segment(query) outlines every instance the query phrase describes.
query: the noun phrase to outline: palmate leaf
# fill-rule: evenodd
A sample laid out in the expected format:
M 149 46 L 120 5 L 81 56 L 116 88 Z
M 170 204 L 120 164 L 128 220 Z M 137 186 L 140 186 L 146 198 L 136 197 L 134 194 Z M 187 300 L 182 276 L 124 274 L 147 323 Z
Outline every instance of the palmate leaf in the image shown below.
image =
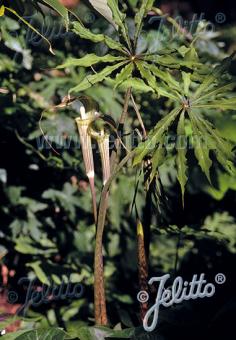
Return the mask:
M 189 115 L 191 122 L 192 127 L 194 136 L 196 139 L 194 142 L 194 149 L 195 155 L 197 159 L 202 170 L 206 176 L 209 182 L 211 183 L 210 173 L 210 169 L 212 165 L 212 161 L 209 156 L 209 153 L 211 148 L 209 144 L 209 140 L 199 131 L 199 127 L 197 123 L 197 120 L 194 115 L 191 111 L 189 111 Z
M 78 22 L 74 22 L 73 24 L 74 28 L 73 31 L 77 34 L 83 39 L 86 39 L 92 41 L 96 43 L 101 43 L 101 42 L 105 43 L 108 47 L 114 50 L 117 50 L 123 53 L 125 53 L 126 52 L 124 46 L 117 41 L 105 35 L 101 34 L 96 34 L 92 33 L 89 29 L 86 29 L 83 25 Z
M 108 5 L 112 11 L 113 17 L 114 22 L 116 23 L 120 30 L 122 35 L 126 42 L 128 47 L 131 49 L 131 45 L 127 26 L 125 21 L 126 17 L 126 15 L 122 13 L 119 9 L 118 4 L 118 0 L 107 0 Z
M 206 77 L 202 83 L 198 88 L 195 93 L 193 99 L 194 100 L 200 97 L 202 93 L 203 93 L 210 88 L 209 87 L 213 85 L 214 83 L 229 67 L 235 54 L 234 52 L 230 57 L 225 58 L 221 63 L 220 65 L 216 66 L 210 74 Z
M 101 62 L 106 63 L 111 63 L 115 61 L 121 61 L 125 59 L 125 57 L 118 57 L 108 54 L 104 56 L 98 56 L 94 54 L 88 54 L 81 58 L 68 58 L 64 64 L 57 66 L 57 69 L 60 69 L 74 66 L 89 67 L 96 64 Z
M 101 72 L 86 76 L 79 85 L 75 86 L 74 88 L 70 89 L 69 93 L 74 92 L 78 92 L 83 91 L 89 88 L 93 85 L 97 83 L 102 81 L 114 71 L 128 62 L 126 60 L 115 65 L 105 67 Z
M 150 11 L 151 10 L 153 6 L 154 0 L 142 0 L 141 2 L 142 4 L 140 9 L 138 10 L 136 15 L 135 16 L 135 23 L 136 27 L 134 41 L 137 42 L 137 40 L 140 34 L 142 28 L 143 22 L 144 17 L 147 15 L 148 11 Z
M 176 118 L 182 109 L 178 107 L 174 109 L 157 123 L 153 130 L 149 133 L 148 138 L 146 141 L 142 142 L 137 146 L 135 155 L 133 163 L 133 165 L 137 165 L 138 164 L 142 161 L 144 157 L 155 149 L 157 143 L 159 143 L 164 134 L 168 129 L 171 124 Z
M 177 178 L 179 182 L 181 187 L 182 197 L 183 207 L 184 205 L 184 198 L 185 188 L 187 181 L 186 170 L 187 172 L 187 160 L 186 155 L 187 151 L 186 144 L 182 145 L 183 137 L 185 141 L 185 137 L 186 139 L 185 132 L 185 113 L 186 112 L 182 111 L 178 124 L 177 129 L 177 139 L 178 137 L 176 162 L 177 170 Z

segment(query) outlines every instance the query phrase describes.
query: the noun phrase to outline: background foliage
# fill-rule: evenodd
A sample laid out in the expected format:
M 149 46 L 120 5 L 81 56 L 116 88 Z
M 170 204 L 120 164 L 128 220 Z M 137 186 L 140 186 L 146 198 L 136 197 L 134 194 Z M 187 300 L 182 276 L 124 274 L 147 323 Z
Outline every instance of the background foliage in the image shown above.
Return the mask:
M 81 154 L 72 114 L 68 111 L 45 114 L 42 120 L 42 130 L 54 138 L 52 144 L 59 154 L 55 153 L 43 139 L 39 124 L 42 111 L 57 103 L 84 78 L 85 70 L 82 66 L 57 70 L 56 66 L 64 63 L 67 57 L 82 57 L 89 53 L 104 54 L 105 45 L 101 43 L 95 45 L 82 39 L 71 31 L 66 32 L 62 18 L 46 9 L 45 19 L 27 1 L 24 14 L 33 16 L 33 23 L 51 42 L 55 55 L 50 54 L 47 43 L 21 23 L 11 14 L 0 18 L 0 93 L 1 113 L 0 117 L 1 153 L 0 167 L 1 195 L 0 214 L 1 218 L 0 245 L 2 267 L 6 266 L 9 272 L 6 290 L 15 290 L 18 294 L 17 304 L 22 305 L 25 300 L 25 289 L 16 283 L 22 277 L 36 278 L 37 286 L 50 280 L 58 284 L 69 279 L 74 283 L 83 283 L 85 290 L 82 299 L 58 301 L 28 309 L 20 325 L 25 331 L 37 327 L 41 329 L 52 327 L 50 339 L 76 338 L 91 339 L 115 336 L 112 331 L 86 327 L 93 325 L 93 260 L 95 228 L 91 212 L 90 193 L 84 173 Z M 183 211 L 173 156 L 169 156 L 168 162 L 162 165 L 160 169 L 163 186 L 168 199 L 168 209 L 161 227 L 156 213 L 151 223 L 150 277 L 169 272 L 173 275 L 180 274 L 190 279 L 194 273 L 206 272 L 209 279 L 213 281 L 216 273 L 221 272 L 227 276 L 227 282 L 210 301 L 187 303 L 162 311 L 158 334 L 152 336 L 156 339 L 172 339 L 176 338 L 187 339 L 227 336 L 233 327 L 233 316 L 235 312 L 235 264 L 236 216 L 235 212 L 236 194 L 235 175 L 225 173 L 220 165 L 215 166 L 212 176 L 214 188 L 210 187 L 194 157 L 190 157 L 191 171 L 186 188 L 185 207 Z M 138 289 L 135 217 L 130 213 L 137 173 L 135 169 L 129 168 L 125 173 L 121 173 L 111 192 L 112 197 L 104 243 L 106 263 L 105 272 L 108 303 L 108 311 L 112 327 L 116 326 L 116 338 L 147 338 L 138 321 L 138 304 L 136 300 Z M 215 34 L 206 33 L 200 36 L 197 43 L 198 53 L 206 65 L 216 63 L 234 50 L 236 29 L 233 24 L 218 27 Z M 118 117 L 122 109 L 123 90 L 118 88 L 115 92 L 107 81 L 83 92 L 98 101 L 102 112 Z M 139 91 L 136 95 L 136 99 L 142 110 L 144 122 L 149 129 L 169 111 L 169 99 L 156 102 L 156 95 Z M 168 23 L 158 31 L 158 22 L 151 23 L 147 18 L 145 22 L 145 34 L 139 47 L 148 46 L 154 51 L 168 46 L 172 27 Z M 236 131 L 235 114 L 229 111 L 207 110 L 207 114 L 224 136 L 235 142 Z M 98 33 L 113 34 L 111 27 L 86 3 L 80 3 L 76 11 L 86 26 Z M 125 128 L 127 132 L 138 126 L 134 111 L 130 107 L 128 120 Z M 145 200 L 143 189 L 138 189 L 137 204 L 141 212 L 144 207 Z M 180 47 L 185 38 L 176 34 L 171 41 L 174 49 Z M 129 1 L 122 6 L 128 7 L 128 17 L 133 14 L 138 1 Z M 4 302 L 0 308 L 3 314 L 11 312 L 12 305 Z M 8 339 L 26 339 L 27 333 L 4 336 Z M 233 77 L 236 72 L 234 61 L 229 71 Z M 97 190 L 101 189 L 102 181 L 97 181 Z M 3 290 L 1 299 L 7 299 Z M 129 330 L 118 333 L 123 327 Z M 36 334 L 31 333 L 31 339 L 36 338 Z M 95 168 L 99 169 L 98 159 Z

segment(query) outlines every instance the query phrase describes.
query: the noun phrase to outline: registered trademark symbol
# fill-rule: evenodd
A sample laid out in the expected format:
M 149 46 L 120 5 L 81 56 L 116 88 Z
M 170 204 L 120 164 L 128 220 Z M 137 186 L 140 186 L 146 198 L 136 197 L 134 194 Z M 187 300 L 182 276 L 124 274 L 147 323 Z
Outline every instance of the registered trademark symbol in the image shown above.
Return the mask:
M 215 281 L 217 284 L 221 284 L 225 283 L 226 279 L 226 276 L 224 274 L 220 273 L 218 273 L 215 277 Z
M 225 22 L 226 20 L 226 15 L 224 13 L 220 12 L 215 15 L 215 19 L 216 23 L 221 24 Z

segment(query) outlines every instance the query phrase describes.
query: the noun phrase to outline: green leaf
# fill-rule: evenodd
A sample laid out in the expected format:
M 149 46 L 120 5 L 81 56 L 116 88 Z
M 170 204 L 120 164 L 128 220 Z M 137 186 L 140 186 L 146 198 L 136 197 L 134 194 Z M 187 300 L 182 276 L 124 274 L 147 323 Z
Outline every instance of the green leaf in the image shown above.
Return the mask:
M 218 172 L 217 181 L 218 182 L 217 189 L 211 186 L 205 188 L 210 195 L 216 200 L 222 200 L 225 195 L 228 191 L 228 190 L 232 190 L 236 191 L 236 180 L 235 173 L 233 177 L 232 174 L 230 174 Z M 220 223 L 222 228 L 225 228 L 225 223 Z M 235 235 L 232 239 L 233 240 L 235 239 Z M 235 228 L 231 228 L 229 229 L 233 229 Z M 208 225 L 211 226 L 212 228 L 212 225 Z
M 197 121 L 198 127 L 200 131 L 204 134 L 206 139 L 207 139 L 209 146 L 211 142 L 211 147 L 213 147 L 216 157 L 218 161 L 223 167 L 227 171 L 231 174 L 232 172 L 233 165 L 232 161 L 234 156 L 232 152 L 232 148 L 230 144 L 222 138 L 216 128 L 211 124 L 209 122 L 198 116 Z
M 149 70 L 148 67 L 150 65 L 143 63 L 145 62 L 140 61 L 136 61 L 135 63 L 143 79 L 145 79 L 150 86 L 156 91 L 157 91 L 157 88 L 156 79 Z M 148 65 L 147 66 L 147 67 L 144 66 Z
M 50 286 L 50 282 L 47 276 L 43 270 L 42 269 L 40 265 L 41 264 L 40 261 L 35 261 L 37 262 L 28 263 L 27 266 L 32 268 L 34 271 L 36 276 L 42 283 L 47 285 Z
M 152 182 L 156 174 L 158 167 L 160 167 L 164 162 L 166 154 L 166 150 L 164 144 L 164 138 L 163 138 L 154 152 L 154 153 L 152 157 L 152 168 L 150 176 L 150 183 Z
M 184 56 L 184 59 L 188 61 L 193 61 L 197 63 L 199 62 L 199 58 L 196 50 L 192 44 L 191 47 L 189 47 Z
M 211 98 L 212 99 L 217 95 L 224 95 L 226 94 L 228 90 L 232 90 L 236 85 L 236 82 L 232 82 L 218 87 L 212 90 L 205 93 L 197 99 L 192 101 L 192 106 L 193 108 L 196 104 L 197 103 L 207 98 Z
M 187 47 L 183 45 L 183 47 L 182 45 L 179 49 L 178 47 L 178 52 L 180 53 L 182 57 L 186 57 L 184 56 L 190 51 L 190 47 Z
M 154 91 L 151 87 L 146 84 L 145 83 L 142 79 L 134 77 L 132 77 L 122 82 L 119 86 L 122 90 L 126 90 L 128 88 L 132 87 L 132 89 L 137 91 L 144 92 L 154 92 Z
M 188 179 L 186 175 L 187 167 L 187 160 L 186 155 L 187 151 L 186 144 L 185 142 L 183 146 L 181 141 L 186 138 L 185 131 L 185 113 L 186 112 L 182 111 L 178 124 L 177 129 L 177 139 L 178 137 L 176 162 L 177 170 L 177 177 L 181 187 L 182 197 L 182 202 L 184 207 L 184 199 L 185 187 Z
M 74 29 L 72 30 L 77 34 L 83 39 L 85 39 L 98 43 L 104 42 L 109 48 L 120 51 L 120 52 L 125 53 L 125 47 L 115 40 L 109 37 L 102 34 L 95 34 L 90 31 L 91 30 L 86 29 L 83 25 L 78 22 L 74 22 L 73 25 Z
M 212 162 L 209 156 L 210 148 L 208 141 L 209 140 L 205 140 L 206 138 L 199 130 L 195 116 L 190 112 L 189 113 L 189 114 L 191 121 L 194 135 L 197 137 L 197 141 L 195 141 L 194 146 L 195 155 L 197 159 L 202 170 L 205 174 L 210 183 L 211 183 L 210 174 L 210 169 L 212 165 Z
M 235 98 L 231 98 L 216 100 L 214 100 L 209 103 L 205 104 L 199 104 L 193 106 L 196 108 L 206 108 L 213 109 L 232 110 L 236 110 L 236 98 L 234 97 Z
M 133 163 L 134 166 L 138 164 L 142 161 L 144 157 L 155 149 L 157 143 L 159 143 L 164 134 L 168 129 L 171 124 L 175 119 L 180 112 L 182 108 L 176 108 L 172 110 L 172 111 L 159 121 L 152 131 L 150 132 L 146 141 L 142 142 L 137 146 Z
M 114 88 L 116 88 L 120 84 L 132 76 L 133 69 L 134 67 L 133 63 L 130 63 L 123 68 L 122 69 L 120 73 L 118 73 L 115 79 L 115 84 Z
M 115 61 L 120 61 L 126 59 L 123 57 L 118 57 L 108 54 L 104 56 L 98 56 L 94 54 L 88 54 L 81 58 L 68 58 L 64 64 L 57 66 L 57 69 L 65 68 L 74 66 L 89 67 L 93 65 L 101 62 L 106 63 L 111 63 Z
M 121 33 L 127 44 L 127 45 L 131 51 L 131 45 L 127 26 L 125 21 L 126 17 L 126 15 L 122 13 L 119 9 L 118 4 L 118 0 L 107 0 L 108 5 L 110 8 L 113 14 L 113 19 L 120 29 Z
M 163 96 L 179 102 L 179 99 L 182 99 L 180 95 L 176 92 L 174 93 L 170 91 L 170 88 L 161 82 L 158 85 L 157 89 L 158 93 L 159 96 Z
M 174 100 L 178 100 L 178 96 L 175 95 L 170 92 L 171 91 L 167 89 L 164 84 L 161 84 L 161 82 L 157 85 L 156 79 L 153 75 L 149 70 L 149 64 L 143 62 L 137 61 L 136 64 L 139 71 L 143 79 L 145 79 L 149 85 L 150 86 L 157 92 L 159 96 L 166 96 L 164 97 L 170 98 Z
M 136 27 L 134 41 L 136 42 L 140 34 L 142 28 L 143 22 L 144 17 L 146 16 L 148 12 L 152 9 L 154 1 L 155 0 L 145 0 L 141 1 L 141 7 L 142 8 L 138 9 L 136 16 L 135 14 L 135 23 Z
M 171 74 L 170 71 L 166 70 L 164 71 L 157 67 L 158 66 L 153 65 L 149 65 L 149 68 L 152 73 L 157 77 L 158 77 L 163 80 L 166 84 L 172 88 L 177 89 L 179 89 L 179 84 L 174 78 Z
M 216 153 L 216 157 L 218 161 L 227 172 L 231 175 L 234 173 L 234 166 L 233 162 L 231 162 L 227 156 L 218 149 L 214 152 Z
M 66 27 L 68 30 L 69 21 L 69 17 L 67 8 L 64 6 L 62 4 L 59 0 L 41 0 L 48 5 L 53 9 L 59 14 L 61 15 L 64 20 Z
M 231 63 L 234 56 L 234 54 L 230 55 L 232 56 L 226 58 L 222 61 L 220 65 L 216 66 L 212 71 L 204 80 L 200 86 L 199 86 L 194 95 L 194 99 L 196 99 L 200 97 L 203 92 L 204 94 L 206 90 L 208 90 L 211 85 L 214 84 L 215 80 L 217 80 L 229 67 Z
M 89 88 L 93 85 L 97 83 L 102 81 L 108 76 L 115 70 L 124 65 L 127 62 L 122 62 L 112 66 L 108 66 L 101 71 L 101 72 L 91 75 L 86 76 L 79 85 L 76 86 L 69 91 L 70 93 L 73 92 L 80 92 L 85 90 Z
M 15 338 L 17 340 L 59 340 L 63 340 L 66 338 L 66 334 L 62 329 L 58 328 L 48 328 L 46 329 L 38 329 L 24 332 L 24 333 L 20 335 Z
M 223 138 L 220 134 L 219 132 L 211 123 L 200 117 L 197 119 L 200 130 L 202 125 L 203 125 L 211 136 L 212 136 L 215 141 L 215 145 L 217 149 L 219 149 L 222 153 L 226 155 L 229 160 L 232 160 L 233 158 L 232 148 L 230 144 L 226 141 Z
M 187 97 L 189 94 L 189 89 L 191 82 L 191 74 L 186 72 L 182 72 L 182 76 L 184 85 L 184 93 Z
M 149 56 L 145 56 L 144 59 L 146 61 L 150 61 L 166 67 L 178 69 L 182 66 L 184 66 L 192 69 L 193 68 L 197 66 L 200 66 L 201 64 L 195 61 L 181 59 L 172 55 L 147 55 Z
M 15 249 L 19 252 L 23 254 L 37 255 L 41 254 L 43 255 L 52 254 L 56 252 L 56 249 L 52 247 L 50 248 L 45 249 L 42 247 L 40 247 L 40 244 L 35 245 L 29 237 L 21 235 L 20 237 L 16 239 L 16 242 Z
M 122 339 L 130 339 L 134 338 L 135 329 L 133 328 L 128 328 L 130 329 L 118 330 L 112 330 L 112 332 L 110 336 L 109 334 L 109 338 Z

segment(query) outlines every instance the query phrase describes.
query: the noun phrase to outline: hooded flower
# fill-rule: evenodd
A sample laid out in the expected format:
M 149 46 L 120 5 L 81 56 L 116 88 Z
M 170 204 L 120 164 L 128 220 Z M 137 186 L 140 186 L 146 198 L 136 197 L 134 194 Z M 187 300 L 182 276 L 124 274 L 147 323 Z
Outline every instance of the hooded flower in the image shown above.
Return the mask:
M 108 180 L 110 176 L 110 164 L 109 145 L 109 135 L 103 128 L 99 131 L 98 132 L 93 129 L 90 126 L 89 132 L 92 137 L 97 141 L 101 159 L 103 175 L 103 185 L 105 185 Z
M 93 157 L 91 137 L 89 133 L 89 127 L 92 122 L 99 116 L 96 105 L 90 98 L 85 97 L 83 98 L 74 100 L 71 104 L 75 111 L 79 112 L 80 116 L 75 119 L 78 128 L 80 139 L 83 157 L 85 168 L 86 174 L 89 180 L 92 195 L 94 216 L 96 222 L 97 214 L 97 209 L 95 189 L 94 180 L 94 162 Z

